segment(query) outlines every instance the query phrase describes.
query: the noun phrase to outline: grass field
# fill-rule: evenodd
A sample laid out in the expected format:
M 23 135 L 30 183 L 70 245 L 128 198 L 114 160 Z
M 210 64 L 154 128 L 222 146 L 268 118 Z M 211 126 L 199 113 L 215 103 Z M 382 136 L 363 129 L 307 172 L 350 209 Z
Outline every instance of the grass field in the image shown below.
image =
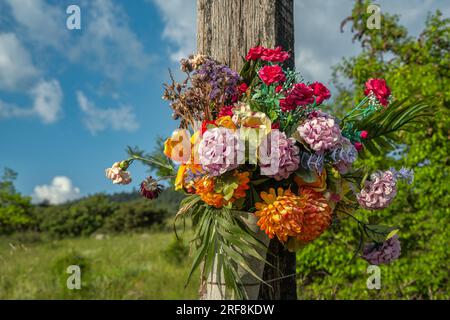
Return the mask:
M 190 267 L 189 258 L 183 252 L 176 254 L 166 252 L 173 242 L 174 234 L 161 232 L 148 233 L 113 236 L 102 238 L 85 238 L 28 242 L 22 242 L 9 238 L 0 238 L 0 299 L 196 299 L 198 295 L 198 275 L 194 275 L 193 280 L 187 288 L 184 287 Z M 68 290 L 66 284 L 67 276 L 66 267 L 72 264 L 80 265 L 82 290 Z

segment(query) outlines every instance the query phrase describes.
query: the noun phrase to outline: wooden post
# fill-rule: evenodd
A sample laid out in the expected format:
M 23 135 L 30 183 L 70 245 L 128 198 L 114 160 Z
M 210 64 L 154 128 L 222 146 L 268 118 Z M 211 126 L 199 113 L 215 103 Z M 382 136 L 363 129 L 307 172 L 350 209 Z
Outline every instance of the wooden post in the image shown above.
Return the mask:
M 250 48 L 258 44 L 271 48 L 279 45 L 291 52 L 291 57 L 284 65 L 293 68 L 295 64 L 294 51 L 294 35 L 293 0 L 197 0 L 197 46 L 198 52 L 208 55 L 229 66 L 234 69 L 239 71 L 243 64 L 243 59 Z M 276 240 L 271 240 L 269 244 L 269 253 L 266 259 L 278 269 L 265 265 L 263 279 L 270 282 L 271 287 L 262 285 L 259 294 L 259 299 L 297 299 L 296 288 L 296 279 L 295 275 L 296 267 L 295 253 L 291 253 L 284 249 L 281 243 Z

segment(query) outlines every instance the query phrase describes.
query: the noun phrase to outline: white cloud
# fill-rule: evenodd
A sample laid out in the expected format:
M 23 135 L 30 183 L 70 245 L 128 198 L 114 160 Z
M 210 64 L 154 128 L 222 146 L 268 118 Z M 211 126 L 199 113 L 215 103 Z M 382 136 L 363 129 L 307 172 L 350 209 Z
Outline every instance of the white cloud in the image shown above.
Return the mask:
M 178 61 L 183 57 L 188 56 L 196 51 L 196 1 L 176 0 L 151 0 L 158 8 L 165 24 L 162 36 L 174 45 L 175 51 L 170 53 L 171 60 Z
M 6 0 L 11 9 L 12 16 L 19 25 L 18 32 L 23 35 L 40 49 L 51 48 L 55 49 L 70 61 L 74 63 L 80 63 L 101 72 L 109 78 L 118 81 L 125 76 L 143 72 L 153 59 L 146 51 L 142 43 L 130 27 L 126 13 L 120 5 L 110 0 L 82 0 L 79 4 L 81 8 L 81 32 L 67 31 L 66 26 L 66 5 L 52 5 L 44 0 Z
M 49 81 L 41 80 L 34 86 L 31 89 L 28 93 L 33 102 L 32 106 L 27 108 L 14 105 L 1 100 L 0 101 L 0 118 L 26 117 L 35 116 L 39 117 L 43 123 L 48 124 L 56 122 L 59 118 L 63 108 L 61 106 L 63 98 L 63 92 L 59 83 L 57 80 L 51 80 Z
M 56 48 L 60 48 L 64 47 L 63 39 L 68 36 L 65 29 L 65 19 L 66 15 L 63 10 L 64 6 L 52 6 L 43 0 L 5 0 L 11 9 L 11 13 L 20 26 L 22 31 L 37 44 L 43 46 L 50 46 Z
M 0 89 L 7 90 L 16 90 L 24 87 L 30 83 L 39 73 L 36 67 L 34 66 L 30 55 L 17 38 L 15 34 L 11 33 L 2 33 L 0 36 Z
M 73 186 L 72 181 L 68 177 L 62 176 L 56 176 L 49 185 L 42 185 L 34 187 L 34 192 L 32 196 L 34 202 L 39 203 L 47 200 L 51 204 L 55 204 L 55 205 L 64 203 L 68 201 L 74 200 L 80 197 L 80 189 Z
M 136 116 L 133 112 L 131 106 L 120 106 L 116 108 L 99 108 L 82 93 L 84 92 L 78 91 L 77 96 L 78 103 L 81 110 L 85 115 L 84 122 L 89 131 L 93 134 L 110 128 L 117 131 L 121 130 L 130 131 L 134 131 L 138 129 L 139 125 L 137 121 Z
M 61 105 L 63 97 L 63 93 L 59 83 L 57 80 L 53 80 L 49 81 L 41 81 L 31 90 L 31 94 L 34 99 L 33 107 L 32 109 L 35 114 L 39 116 L 44 123 L 52 123 L 57 121 L 61 112 Z

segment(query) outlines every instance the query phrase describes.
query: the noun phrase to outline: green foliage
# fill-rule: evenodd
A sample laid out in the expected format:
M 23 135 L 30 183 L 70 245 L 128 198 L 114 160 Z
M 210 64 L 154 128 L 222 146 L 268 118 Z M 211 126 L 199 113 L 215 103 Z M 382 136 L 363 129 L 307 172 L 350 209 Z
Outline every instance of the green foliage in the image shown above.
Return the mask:
M 133 230 L 140 230 L 148 228 L 152 226 L 162 225 L 169 214 L 166 210 L 156 208 L 154 204 L 149 200 L 141 198 L 141 199 L 122 204 L 114 213 L 106 217 L 103 225 L 100 231 L 109 233 L 114 232 L 125 232 Z
M 266 246 L 256 238 L 254 234 L 246 225 L 242 219 L 247 218 L 253 214 L 234 210 L 224 207 L 220 209 L 216 209 L 202 203 L 197 195 L 187 197 L 182 203 L 182 206 L 177 216 L 184 217 L 191 216 L 195 230 L 195 247 L 194 258 L 188 279 L 188 283 L 196 270 L 201 267 L 201 274 L 205 276 L 209 275 L 213 270 L 217 276 L 217 283 L 225 283 L 227 289 L 225 295 L 239 299 L 243 299 L 247 297 L 246 293 L 242 284 L 242 279 L 239 274 L 239 271 L 244 271 L 251 275 L 256 281 L 263 281 L 253 270 L 249 265 L 249 259 L 255 259 L 262 262 L 267 261 L 260 253 L 267 250 Z
M 0 234 L 9 234 L 17 230 L 25 230 L 33 223 L 31 214 L 32 208 L 31 203 L 31 199 L 23 196 L 16 192 L 13 183 L 17 176 L 15 172 L 10 169 L 5 168 L 3 176 L 0 181 Z
M 363 52 L 358 56 L 345 59 L 335 69 L 334 80 L 338 90 L 335 106 L 345 106 L 336 112 L 343 114 L 364 97 L 361 89 L 368 78 L 385 78 L 397 100 L 413 105 L 416 101 L 432 97 L 438 100 L 434 108 L 434 116 L 429 118 L 424 129 L 413 126 L 411 131 L 400 132 L 397 142 L 399 156 L 393 157 L 380 147 L 379 154 L 360 161 L 359 165 L 371 170 L 405 166 L 415 170 L 415 180 L 412 186 L 401 184 L 396 198 L 390 207 L 382 211 L 370 212 L 370 220 L 380 220 L 389 225 L 398 226 L 402 249 L 401 258 L 390 265 L 381 267 L 381 290 L 370 290 L 366 289 L 367 263 L 360 259 L 350 263 L 353 249 L 358 246 L 358 227 L 349 220 L 344 221 L 298 253 L 299 298 L 374 299 L 447 299 L 450 291 L 448 268 L 450 257 L 448 246 L 450 239 L 450 219 L 449 148 L 450 64 L 450 19 L 444 19 L 440 11 L 428 16 L 424 30 L 418 39 L 408 37 L 405 28 L 398 24 L 398 17 L 384 14 L 381 30 L 370 30 L 366 28 L 366 7 L 369 2 L 357 1 L 352 14 L 346 21 L 353 21 L 352 31 L 356 34 L 354 38 L 363 45 Z M 369 212 L 362 210 L 360 218 L 367 221 Z M 343 85 L 342 79 L 350 80 L 351 85 Z M 367 122 L 367 126 L 377 124 Z
M 163 253 L 164 257 L 168 262 L 176 264 L 180 264 L 184 262 L 187 258 L 189 255 L 189 247 L 184 243 L 182 239 L 178 239 L 175 237 L 170 243 L 166 249 Z

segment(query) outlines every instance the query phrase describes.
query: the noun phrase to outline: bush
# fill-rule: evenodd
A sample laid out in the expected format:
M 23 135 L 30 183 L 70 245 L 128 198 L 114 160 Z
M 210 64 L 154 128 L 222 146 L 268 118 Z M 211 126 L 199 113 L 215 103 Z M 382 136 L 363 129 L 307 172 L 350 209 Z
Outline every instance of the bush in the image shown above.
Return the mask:
M 185 245 L 182 239 L 180 239 L 174 238 L 166 249 L 163 251 L 163 255 L 166 260 L 171 263 L 178 264 L 186 260 L 189 255 L 189 250 L 188 246 Z
M 111 215 L 106 218 L 103 227 L 101 228 L 101 232 L 111 232 L 115 233 L 120 232 L 124 232 L 134 230 L 140 230 L 155 226 L 161 226 L 168 215 L 167 211 L 156 206 L 150 201 L 146 199 L 140 199 L 130 202 L 121 204 L 121 206 Z

